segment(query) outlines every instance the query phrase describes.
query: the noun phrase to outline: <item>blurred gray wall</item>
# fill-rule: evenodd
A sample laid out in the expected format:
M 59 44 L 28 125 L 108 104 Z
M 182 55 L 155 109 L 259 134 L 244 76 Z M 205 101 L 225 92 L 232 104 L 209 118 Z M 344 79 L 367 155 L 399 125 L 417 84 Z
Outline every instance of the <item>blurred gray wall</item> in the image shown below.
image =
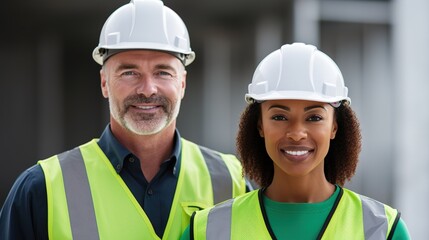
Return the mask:
M 347 187 L 400 209 L 414 239 L 422 239 L 429 234 L 428 221 L 425 216 L 429 211 L 425 201 L 429 194 L 429 176 L 426 172 L 429 168 L 429 130 L 426 92 L 429 88 L 429 38 L 428 19 L 429 1 L 421 0 L 372 1 L 344 0 L 233 0 L 164 0 L 165 4 L 181 15 L 189 30 L 193 49 L 196 53 L 196 61 L 188 67 L 187 89 L 178 122 L 178 127 L 183 137 L 225 152 L 235 153 L 235 136 L 240 115 L 245 106 L 244 95 L 255 68 L 262 58 L 285 43 L 300 41 L 315 44 L 334 59 L 342 71 L 352 99 L 352 106 L 360 118 L 363 137 L 363 149 L 357 173 Z M 97 43 L 102 25 L 111 12 L 129 1 L 95 0 L 88 1 L 41 0 L 23 2 L 9 1 L 0 17 L 2 33 L 0 40 L 0 102 L 2 106 L 0 121 L 0 150 L 2 154 L 0 174 L 0 205 L 17 176 L 37 161 L 98 137 L 108 122 L 108 107 L 100 92 L 99 67 L 90 56 Z

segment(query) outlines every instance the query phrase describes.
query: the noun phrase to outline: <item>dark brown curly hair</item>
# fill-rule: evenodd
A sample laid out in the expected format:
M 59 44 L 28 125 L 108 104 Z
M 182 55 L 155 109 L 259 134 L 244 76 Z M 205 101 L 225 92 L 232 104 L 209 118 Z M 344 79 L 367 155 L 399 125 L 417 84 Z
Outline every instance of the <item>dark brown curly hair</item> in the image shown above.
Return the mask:
M 326 179 L 331 183 L 343 186 L 346 181 L 350 180 L 355 173 L 361 149 L 361 135 L 359 122 L 355 113 L 348 104 L 343 104 L 335 110 L 336 119 L 338 126 L 336 136 L 330 143 L 330 147 L 325 160 L 324 167 Z M 274 165 L 266 150 L 264 140 L 259 134 L 257 126 L 258 122 L 261 117 L 261 103 L 250 103 L 241 115 L 236 143 L 238 156 L 243 166 L 243 174 L 252 180 L 261 187 L 267 187 L 271 184 L 274 173 Z

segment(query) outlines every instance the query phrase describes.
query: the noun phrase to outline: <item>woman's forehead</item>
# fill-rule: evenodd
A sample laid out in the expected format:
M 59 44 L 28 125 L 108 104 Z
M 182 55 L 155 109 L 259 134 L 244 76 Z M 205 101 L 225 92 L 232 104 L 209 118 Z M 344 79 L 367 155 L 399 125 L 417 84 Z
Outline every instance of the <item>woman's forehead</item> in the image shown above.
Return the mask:
M 287 99 L 282 99 L 280 100 L 268 100 L 263 102 L 262 104 L 266 106 L 271 106 L 275 105 L 284 106 L 291 108 L 294 107 L 301 108 L 305 108 L 311 106 L 327 106 L 330 104 L 329 103 L 314 101 L 305 100 Z

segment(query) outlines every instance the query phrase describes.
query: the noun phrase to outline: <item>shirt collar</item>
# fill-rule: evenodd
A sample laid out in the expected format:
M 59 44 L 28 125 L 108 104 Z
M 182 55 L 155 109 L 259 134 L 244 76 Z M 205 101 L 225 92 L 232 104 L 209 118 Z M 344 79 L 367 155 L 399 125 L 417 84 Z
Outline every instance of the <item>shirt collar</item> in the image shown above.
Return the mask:
M 118 174 L 121 171 L 123 166 L 124 160 L 129 157 L 132 153 L 121 144 L 116 138 L 113 134 L 110 128 L 110 123 L 105 129 L 102 134 L 98 142 L 98 144 L 101 149 L 105 154 Z M 181 143 L 180 139 L 181 139 L 179 131 L 176 128 L 174 136 L 173 149 L 170 158 L 164 161 L 174 161 L 175 163 L 173 173 L 177 177 L 180 169 L 181 153 Z

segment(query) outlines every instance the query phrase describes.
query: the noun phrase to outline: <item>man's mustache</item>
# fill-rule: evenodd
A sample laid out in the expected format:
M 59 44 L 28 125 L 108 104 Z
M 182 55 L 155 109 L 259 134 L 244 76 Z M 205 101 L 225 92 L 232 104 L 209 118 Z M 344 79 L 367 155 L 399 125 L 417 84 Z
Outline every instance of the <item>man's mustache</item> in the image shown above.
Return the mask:
M 131 105 L 143 103 L 152 103 L 157 104 L 163 106 L 163 108 L 166 108 L 169 104 L 168 105 L 169 102 L 166 97 L 160 96 L 155 96 L 147 97 L 143 95 L 131 95 L 133 96 L 128 96 L 124 101 L 124 106 L 128 107 Z

